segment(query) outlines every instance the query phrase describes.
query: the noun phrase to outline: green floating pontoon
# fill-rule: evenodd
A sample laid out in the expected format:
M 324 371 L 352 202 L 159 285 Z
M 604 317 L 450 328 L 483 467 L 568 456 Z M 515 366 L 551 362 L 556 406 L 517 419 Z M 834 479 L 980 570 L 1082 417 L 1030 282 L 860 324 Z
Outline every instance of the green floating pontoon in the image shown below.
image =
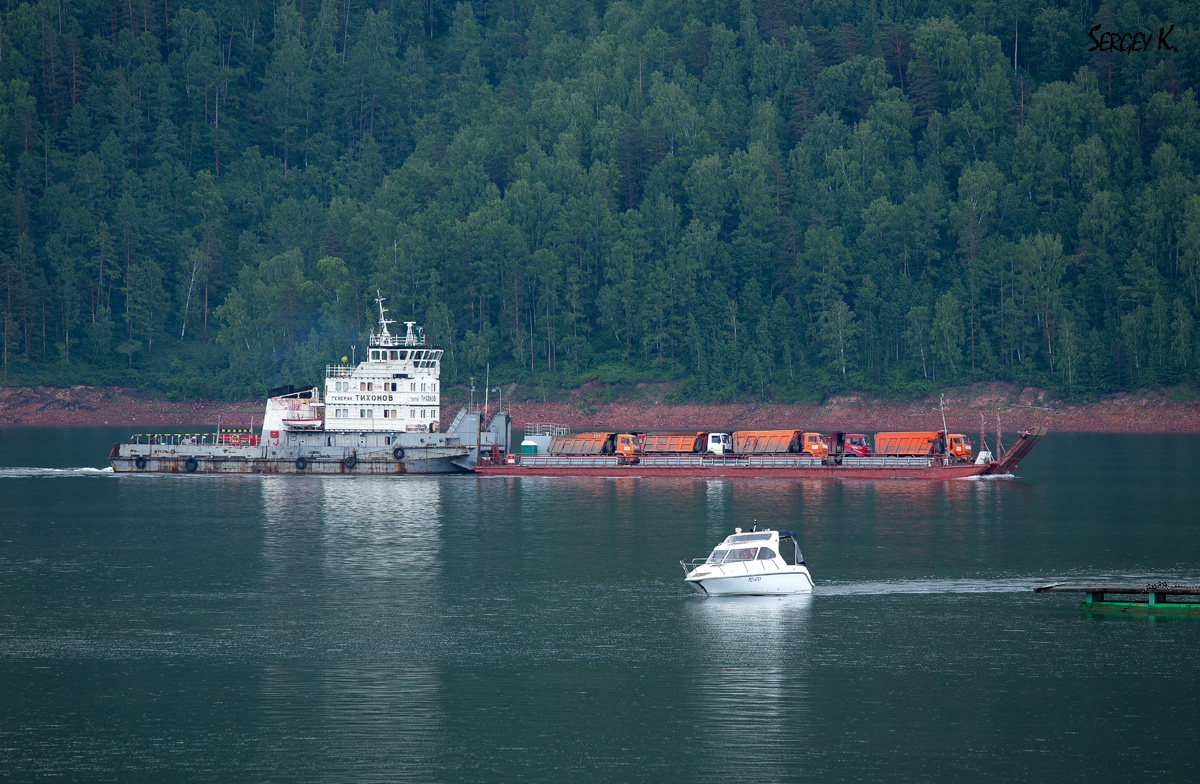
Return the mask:
M 1072 583 L 1057 583 L 1036 588 L 1035 592 L 1041 593 L 1058 592 L 1085 593 L 1085 597 L 1081 605 L 1081 609 L 1090 611 L 1152 613 L 1200 614 L 1200 600 L 1179 597 L 1200 597 L 1200 586 L 1185 586 L 1157 583 L 1138 585 Z

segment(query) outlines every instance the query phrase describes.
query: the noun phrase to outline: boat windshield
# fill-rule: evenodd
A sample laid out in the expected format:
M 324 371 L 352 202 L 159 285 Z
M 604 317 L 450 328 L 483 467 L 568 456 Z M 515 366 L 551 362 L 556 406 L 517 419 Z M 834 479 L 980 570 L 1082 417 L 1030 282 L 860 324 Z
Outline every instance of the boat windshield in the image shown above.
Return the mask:
M 713 564 L 718 563 L 726 563 L 755 560 L 760 549 L 756 547 L 745 547 L 747 548 L 715 549 L 709 557 L 707 563 Z
M 755 541 L 766 541 L 771 539 L 772 534 L 769 532 L 761 532 L 757 533 L 753 533 L 737 534 L 729 536 L 725 541 L 726 544 L 730 544 Z

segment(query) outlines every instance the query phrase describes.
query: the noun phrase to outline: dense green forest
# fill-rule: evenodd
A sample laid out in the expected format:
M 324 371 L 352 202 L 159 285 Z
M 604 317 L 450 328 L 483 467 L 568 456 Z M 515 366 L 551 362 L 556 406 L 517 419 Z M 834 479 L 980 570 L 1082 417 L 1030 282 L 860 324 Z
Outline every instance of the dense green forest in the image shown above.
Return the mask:
M 450 384 L 483 374 L 527 388 L 672 379 L 688 399 L 799 399 L 846 391 L 913 395 L 946 384 L 1001 379 L 1046 386 L 1071 397 L 1200 379 L 1200 41 L 1195 33 L 1200 6 L 1179 2 L 886 1 L 500 0 L 276 0 L 8 1 L 0 14 L 0 286 L 5 384 L 122 383 L 175 395 L 259 395 L 274 383 L 316 383 L 326 364 L 365 346 L 378 289 L 395 318 L 416 320 L 446 350 L 443 375 Z

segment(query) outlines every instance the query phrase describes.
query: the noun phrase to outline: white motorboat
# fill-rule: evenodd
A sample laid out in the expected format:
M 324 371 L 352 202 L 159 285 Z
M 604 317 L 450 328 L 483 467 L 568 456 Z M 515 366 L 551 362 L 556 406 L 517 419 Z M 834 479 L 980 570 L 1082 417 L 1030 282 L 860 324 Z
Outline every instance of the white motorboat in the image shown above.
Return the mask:
M 813 581 L 802 556 L 795 534 L 789 531 L 767 529 L 744 532 L 738 527 L 705 559 L 695 559 L 691 562 L 681 561 L 686 576 L 685 580 L 698 592 L 706 596 L 737 595 L 776 595 L 812 593 Z

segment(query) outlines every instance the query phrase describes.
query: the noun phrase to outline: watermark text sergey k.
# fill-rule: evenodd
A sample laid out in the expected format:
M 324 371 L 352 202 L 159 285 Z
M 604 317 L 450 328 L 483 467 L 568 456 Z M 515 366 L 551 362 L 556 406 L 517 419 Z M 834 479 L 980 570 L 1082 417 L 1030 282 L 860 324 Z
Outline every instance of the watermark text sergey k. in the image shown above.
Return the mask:
M 1174 23 L 1167 27 L 1160 27 L 1156 38 L 1152 30 L 1121 33 L 1108 31 L 1102 32 L 1097 38 L 1097 33 L 1101 30 L 1102 24 L 1096 24 L 1088 33 L 1094 44 L 1086 51 L 1090 52 L 1099 51 L 1103 52 L 1114 51 L 1125 53 L 1144 52 L 1149 51 L 1152 41 L 1157 43 L 1156 50 L 1177 51 L 1177 47 L 1171 45 L 1168 40 L 1175 27 Z

